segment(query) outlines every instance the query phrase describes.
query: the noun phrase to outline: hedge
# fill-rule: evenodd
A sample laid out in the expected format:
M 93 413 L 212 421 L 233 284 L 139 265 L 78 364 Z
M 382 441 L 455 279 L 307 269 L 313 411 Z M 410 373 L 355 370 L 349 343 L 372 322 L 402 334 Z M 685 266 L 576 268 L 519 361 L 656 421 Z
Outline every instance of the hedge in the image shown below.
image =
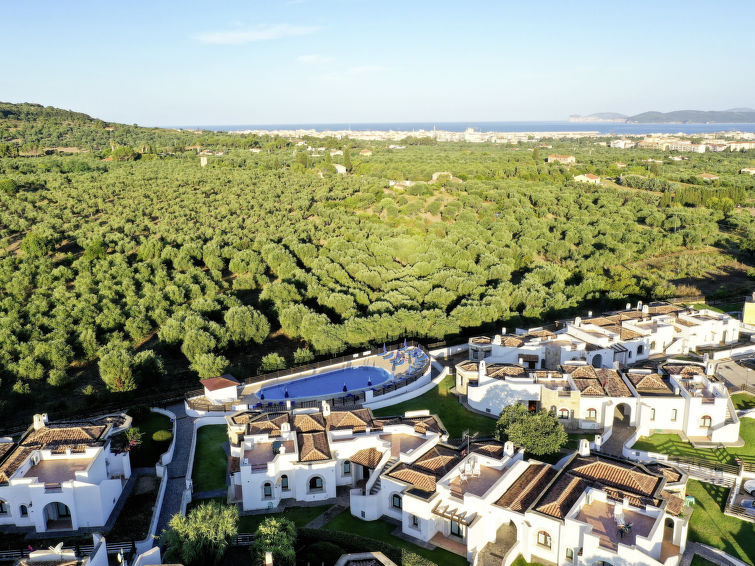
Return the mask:
M 167 430 L 161 429 L 163 430 L 158 430 L 154 432 L 152 436 L 152 440 L 156 442 L 166 442 L 172 439 L 172 432 Z
M 350 533 L 322 529 L 298 528 L 297 547 L 302 548 L 318 542 L 331 542 L 341 547 L 345 553 L 368 552 L 381 552 L 394 562 L 403 566 L 437 566 L 435 563 L 417 554 L 375 539 L 360 536 Z

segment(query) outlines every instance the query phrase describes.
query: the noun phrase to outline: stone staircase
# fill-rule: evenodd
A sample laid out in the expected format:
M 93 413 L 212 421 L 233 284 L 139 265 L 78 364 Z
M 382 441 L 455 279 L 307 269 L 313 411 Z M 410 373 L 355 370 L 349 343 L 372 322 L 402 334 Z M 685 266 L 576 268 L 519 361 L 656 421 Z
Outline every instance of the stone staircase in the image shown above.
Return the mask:
M 373 485 L 370 490 L 370 495 L 376 494 L 380 491 L 381 487 L 381 478 L 379 475 L 377 479 Z M 384 471 L 388 470 L 398 462 L 398 458 L 390 458 L 387 462 L 383 469 L 380 473 L 382 474 Z

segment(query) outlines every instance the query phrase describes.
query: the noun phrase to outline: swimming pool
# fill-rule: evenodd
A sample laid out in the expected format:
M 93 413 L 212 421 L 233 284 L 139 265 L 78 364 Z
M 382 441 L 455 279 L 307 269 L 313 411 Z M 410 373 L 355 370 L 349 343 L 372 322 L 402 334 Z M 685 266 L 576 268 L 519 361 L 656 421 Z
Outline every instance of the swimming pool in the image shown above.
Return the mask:
M 290 381 L 262 388 L 257 394 L 260 399 L 265 401 L 332 396 L 339 396 L 376 387 L 390 380 L 392 376 L 386 369 L 370 366 L 360 366 L 351 368 L 345 368 Z

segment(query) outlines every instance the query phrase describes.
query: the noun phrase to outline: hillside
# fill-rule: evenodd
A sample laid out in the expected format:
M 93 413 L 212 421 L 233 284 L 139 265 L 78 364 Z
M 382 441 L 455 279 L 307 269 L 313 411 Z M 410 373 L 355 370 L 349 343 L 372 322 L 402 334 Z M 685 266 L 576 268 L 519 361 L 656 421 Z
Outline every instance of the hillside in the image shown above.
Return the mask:
M 627 122 L 632 123 L 755 123 L 755 110 L 749 109 L 734 109 L 726 111 L 710 111 L 688 110 L 673 111 L 666 113 L 652 111 L 639 114 L 627 118 Z
M 344 155 L 308 152 L 284 139 L 243 135 L 182 133 L 120 125 L 101 131 L 83 117 L 66 123 L 54 116 L 4 119 L 24 144 L 29 139 L 51 139 L 64 130 L 68 143 L 106 133 L 104 146 L 75 154 L 0 156 L 0 424 L 27 424 L 29 412 L 47 410 L 59 417 L 78 408 L 196 387 L 197 379 L 230 372 L 240 378 L 408 337 L 430 342 L 511 327 L 520 327 L 589 310 L 598 311 L 635 301 L 706 292 L 739 296 L 751 291 L 747 270 L 755 265 L 755 217 L 749 213 L 755 178 L 737 173 L 753 159 L 746 153 L 691 154 L 686 162 L 647 163 L 649 157 L 664 159 L 664 153 L 638 149 L 621 155 L 626 167 L 616 167 L 616 150 L 596 145 L 594 138 L 566 141 L 548 140 L 549 152 L 575 155 L 576 165 L 549 164 L 534 144 L 453 143 L 389 149 L 389 142 L 305 139 L 312 146 L 344 151 Z M 601 175 L 604 185 L 586 187 L 571 180 L 580 172 Z M 194 147 L 206 142 L 215 146 L 203 168 Z M 713 172 L 720 178 L 707 185 L 696 175 Z M 118 147 L 110 136 L 121 132 L 130 145 Z M 452 171 L 453 177 L 431 181 L 437 171 Z M 336 174 L 333 162 L 348 168 L 349 175 Z M 389 181 L 415 180 L 411 187 Z

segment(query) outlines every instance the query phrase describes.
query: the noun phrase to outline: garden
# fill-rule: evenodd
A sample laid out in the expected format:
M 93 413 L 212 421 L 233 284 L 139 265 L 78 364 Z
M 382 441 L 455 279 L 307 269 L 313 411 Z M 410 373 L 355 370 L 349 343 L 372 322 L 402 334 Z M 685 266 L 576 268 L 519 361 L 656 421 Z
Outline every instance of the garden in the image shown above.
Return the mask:
M 226 425 L 208 425 L 198 428 L 196 436 L 196 446 L 192 471 L 192 479 L 195 493 L 224 489 L 227 485 L 226 480 L 228 465 L 228 457 L 224 448 L 228 441 Z
M 695 448 L 689 443 L 682 440 L 677 434 L 655 434 L 649 437 L 642 437 L 633 445 L 631 449 L 666 454 L 671 458 L 678 457 L 703 459 L 715 463 L 736 465 L 735 457 L 739 456 L 746 458 L 755 458 L 755 418 L 741 418 L 740 423 L 740 437 L 746 442 L 740 447 L 726 447 L 711 449 Z

